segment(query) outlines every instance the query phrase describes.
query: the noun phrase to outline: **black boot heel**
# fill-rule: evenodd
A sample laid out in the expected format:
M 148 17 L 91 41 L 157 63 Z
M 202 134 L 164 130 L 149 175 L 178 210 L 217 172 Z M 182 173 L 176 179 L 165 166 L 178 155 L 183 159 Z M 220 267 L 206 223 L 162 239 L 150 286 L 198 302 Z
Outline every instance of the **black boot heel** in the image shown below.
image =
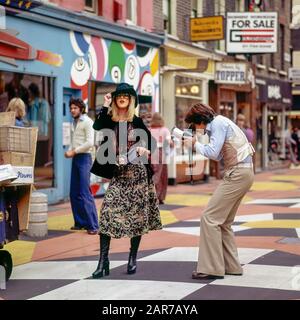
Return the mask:
M 132 254 L 130 252 L 129 259 L 129 260 L 127 268 L 127 274 L 135 274 L 136 272 L 137 267 L 136 264 L 136 259 L 134 259 Z
M 101 277 L 108 276 L 110 273 L 109 266 L 109 262 L 105 262 L 107 263 L 103 263 L 103 265 L 98 265 L 97 269 L 95 271 L 92 275 L 93 278 L 96 279 L 103 278 Z
M 110 237 L 104 234 L 100 234 L 100 255 L 98 265 L 92 276 L 93 279 L 97 279 L 101 278 L 110 274 L 109 266 L 109 262 L 108 255 L 110 243 Z
M 108 265 L 104 267 L 104 275 L 107 276 L 110 274 L 109 263 L 108 264 Z
M 141 237 L 142 236 L 138 236 L 131 238 L 131 246 L 130 251 L 127 268 L 127 274 L 135 274 L 137 269 L 137 261 L 136 263 L 138 248 L 140 243 Z

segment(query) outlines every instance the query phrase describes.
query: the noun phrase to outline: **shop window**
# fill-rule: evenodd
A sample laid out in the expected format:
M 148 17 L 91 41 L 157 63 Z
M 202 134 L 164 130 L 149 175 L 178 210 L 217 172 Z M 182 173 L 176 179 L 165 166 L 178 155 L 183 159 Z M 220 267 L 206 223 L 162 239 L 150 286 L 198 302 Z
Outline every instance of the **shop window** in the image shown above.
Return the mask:
M 225 1 L 226 0 L 218 0 L 215 4 L 215 15 L 225 15 L 226 10 Z
M 104 101 L 104 97 L 106 94 L 114 91 L 116 87 L 116 84 L 114 84 L 106 82 L 102 82 L 90 81 L 89 84 L 89 100 L 88 98 L 89 104 L 89 109 L 88 114 L 90 118 L 94 120 L 96 116 L 96 115 L 103 105 Z
M 127 0 L 127 20 L 131 23 L 135 25 L 137 24 L 137 1 L 135 0 Z
M 178 76 L 176 76 L 175 81 L 175 85 L 176 107 L 176 126 L 181 129 L 186 128 L 186 124 L 184 120 L 186 113 L 191 106 L 198 102 L 202 102 L 202 83 L 201 79 Z
M 163 12 L 164 26 L 164 30 L 167 31 L 168 34 L 171 34 L 171 5 L 170 0 L 163 0 Z
M 191 17 L 195 18 L 197 17 L 201 17 L 202 15 L 203 4 L 203 0 L 192 0 L 191 5 Z
M 219 109 L 220 110 L 220 114 L 232 120 L 234 120 L 234 103 L 232 102 L 221 102 Z
M 264 65 L 264 55 L 257 55 L 257 63 L 263 65 Z
M 270 66 L 271 68 L 275 68 L 275 54 L 273 53 L 271 54 L 270 55 Z
M 285 70 L 285 29 L 284 25 L 280 24 L 280 52 L 281 66 L 281 70 Z
M 264 0 L 246 0 L 246 8 L 248 8 L 248 11 L 253 12 L 257 12 L 264 11 L 265 9 L 265 5 Z M 271 1 L 269 2 L 274 2 L 272 1 Z
M 54 79 L 49 77 L 38 76 L 27 74 L 16 73 L 0 71 L 0 112 L 4 112 L 6 109 L 10 100 L 16 97 L 20 98 L 24 101 L 26 109 L 26 116 L 22 119 L 25 127 L 39 127 L 35 164 L 35 189 L 41 189 L 54 187 L 54 155 L 53 151 L 54 143 L 53 125 L 54 121 Z
M 244 11 L 244 7 L 243 2 L 242 0 L 235 0 L 235 11 L 239 12 L 243 12 Z
M 95 0 L 85 0 L 85 11 L 92 12 L 92 13 L 96 13 L 97 5 L 97 1 Z

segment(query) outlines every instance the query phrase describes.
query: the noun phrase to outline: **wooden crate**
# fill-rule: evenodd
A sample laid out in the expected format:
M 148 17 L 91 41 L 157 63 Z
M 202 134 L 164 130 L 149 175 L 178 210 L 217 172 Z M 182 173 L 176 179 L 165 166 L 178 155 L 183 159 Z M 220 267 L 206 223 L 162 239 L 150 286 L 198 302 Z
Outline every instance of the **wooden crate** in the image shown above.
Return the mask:
M 23 231 L 28 228 L 30 209 L 30 200 L 31 194 L 33 190 L 33 184 L 24 184 L 16 185 L 10 184 L 4 187 L 7 188 L 14 188 L 16 195 L 18 199 L 18 208 L 19 230 Z M 36 152 L 36 148 L 38 133 L 38 128 L 29 128 L 30 130 L 31 144 L 31 148 L 30 153 L 32 160 L 30 166 L 34 166 Z
M 31 134 L 32 128 L 27 128 L 11 126 L 3 126 L 1 127 L 0 128 L 0 152 L 4 152 L 9 151 L 15 152 L 30 153 L 32 148 L 31 145 Z
M 33 166 L 34 162 L 33 156 L 32 153 L 28 153 L 10 152 L 0 152 L 0 165 L 6 164 L 10 164 L 13 166 Z
M 0 126 L 13 126 L 15 125 L 15 121 L 16 113 L 13 111 L 9 112 L 1 112 L 0 115 Z

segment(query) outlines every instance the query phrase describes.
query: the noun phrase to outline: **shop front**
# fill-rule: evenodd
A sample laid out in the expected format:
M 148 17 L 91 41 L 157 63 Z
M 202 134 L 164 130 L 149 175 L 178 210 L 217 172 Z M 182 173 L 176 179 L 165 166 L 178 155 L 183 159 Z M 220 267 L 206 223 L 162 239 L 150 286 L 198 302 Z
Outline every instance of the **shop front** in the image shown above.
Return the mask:
M 215 110 L 219 114 L 229 118 L 236 123 L 237 115 L 242 113 L 245 117 L 245 128 L 249 126 L 255 133 L 255 125 L 256 103 L 254 85 L 254 78 L 251 65 L 247 62 L 227 61 L 229 62 L 217 62 L 215 76 L 213 81 L 210 81 L 209 88 L 209 103 Z M 210 171 L 212 176 L 219 178 L 221 178 L 223 171 L 223 167 L 222 162 L 211 161 Z M 255 146 L 256 144 L 255 138 L 251 143 Z
M 159 110 L 159 47 L 163 41 L 162 37 L 141 31 L 134 30 L 85 15 L 67 12 L 56 7 L 43 5 L 23 7 L 14 6 L 4 5 L 5 11 L 5 28 L 0 31 L 0 108 L 0 112 L 6 110 L 9 101 L 14 97 L 20 97 L 25 102 L 27 114 L 25 121 L 27 125 L 39 128 L 39 132 L 35 165 L 35 187 L 47 193 L 50 203 L 54 203 L 68 198 L 71 166 L 70 160 L 64 158 L 64 153 L 68 148 L 70 141 L 70 125 L 72 120 L 69 111 L 68 103 L 71 97 L 80 97 L 87 103 L 89 115 L 94 118 L 98 108 L 102 105 L 103 94 L 112 91 L 119 82 L 127 82 L 133 85 L 139 94 L 150 98 L 140 107 L 151 112 Z
M 175 126 L 182 130 L 187 128 L 184 118 L 189 108 L 193 105 L 200 102 L 208 103 L 208 85 L 210 80 L 213 79 L 214 65 L 214 59 L 220 59 L 219 57 L 198 47 L 188 45 L 169 38 L 163 49 L 164 62 L 162 68 L 162 113 L 167 127 L 171 129 Z M 190 160 L 189 155 L 179 146 L 176 150 L 176 154 L 169 165 L 168 171 L 169 179 L 169 184 L 206 179 L 209 173 L 209 160 L 200 155 L 193 155 L 193 171 L 188 165 Z
M 274 79 L 260 77 L 256 79 L 258 104 L 257 109 L 257 124 L 258 128 L 257 133 L 257 140 L 262 146 L 259 158 L 263 169 L 270 169 L 280 167 L 286 165 L 289 158 L 290 160 L 289 150 L 287 140 L 291 133 L 290 120 L 288 116 L 292 103 L 292 97 L 290 82 Z

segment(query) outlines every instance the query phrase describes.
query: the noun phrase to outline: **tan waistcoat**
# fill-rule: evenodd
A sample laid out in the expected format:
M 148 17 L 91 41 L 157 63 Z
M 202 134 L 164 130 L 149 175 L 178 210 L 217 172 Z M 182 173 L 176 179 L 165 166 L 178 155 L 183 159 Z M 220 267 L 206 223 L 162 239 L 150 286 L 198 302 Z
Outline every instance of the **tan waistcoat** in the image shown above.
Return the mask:
M 228 169 L 240 163 L 250 155 L 253 156 L 255 151 L 251 143 L 248 142 L 247 138 L 241 129 L 231 121 L 224 117 L 224 121 L 226 121 L 232 130 L 233 133 L 231 137 L 225 139 L 224 145 L 221 150 L 223 156 L 224 164 L 225 169 Z

